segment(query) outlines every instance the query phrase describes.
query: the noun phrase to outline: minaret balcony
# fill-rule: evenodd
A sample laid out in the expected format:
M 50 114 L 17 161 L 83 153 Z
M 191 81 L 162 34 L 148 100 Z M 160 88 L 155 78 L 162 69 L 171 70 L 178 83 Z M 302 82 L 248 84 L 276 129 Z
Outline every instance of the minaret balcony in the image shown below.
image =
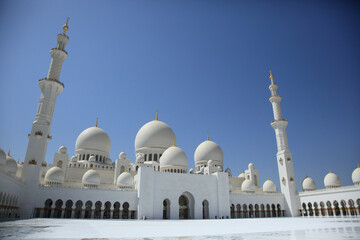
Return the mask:
M 68 54 L 65 50 L 58 48 L 53 48 L 50 50 L 58 50 L 64 52 L 67 56 Z
M 45 77 L 45 78 L 40 79 L 39 82 L 46 80 L 49 81 L 55 82 L 59 84 L 64 88 L 64 84 L 58 80 Z
M 288 120 L 286 119 L 277 119 L 279 120 L 275 120 L 271 121 L 271 124 L 277 122 L 281 121 L 288 122 Z

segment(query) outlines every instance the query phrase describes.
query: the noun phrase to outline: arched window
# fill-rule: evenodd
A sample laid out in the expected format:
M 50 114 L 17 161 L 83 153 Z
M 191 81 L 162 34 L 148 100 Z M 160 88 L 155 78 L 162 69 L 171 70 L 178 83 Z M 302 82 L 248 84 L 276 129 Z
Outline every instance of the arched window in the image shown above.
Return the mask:
M 335 214 L 336 216 L 340 216 L 341 215 L 339 207 L 339 204 L 336 200 L 332 203 L 334 204 Z
M 101 211 L 102 203 L 99 201 L 98 200 L 95 204 L 94 218 L 96 219 L 100 219 L 101 217 Z
M 157 157 L 159 156 L 156 154 L 154 154 L 154 161 L 157 161 L 159 159 Z
M 73 202 L 71 200 L 67 200 L 65 204 L 65 211 L 64 218 L 71 218 L 72 216 L 72 210 Z
M 236 215 L 237 218 L 241 218 L 241 206 L 242 205 L 238 204 L 236 206 L 237 217 Z
M 147 161 L 147 154 L 145 154 L 144 157 L 144 161 Z
M 314 202 L 314 206 L 315 216 L 319 216 L 319 210 L 317 202 Z
M 348 215 L 346 204 L 345 200 L 341 200 L 340 204 L 341 204 L 342 215 L 344 216 Z
M 327 204 L 328 212 L 328 216 L 333 216 L 333 211 L 332 206 L 330 201 L 327 201 L 326 206 Z
M 152 161 L 152 154 L 149 154 L 149 161 Z
M 104 162 L 101 160 L 103 160 L 101 155 L 100 158 L 100 162 Z

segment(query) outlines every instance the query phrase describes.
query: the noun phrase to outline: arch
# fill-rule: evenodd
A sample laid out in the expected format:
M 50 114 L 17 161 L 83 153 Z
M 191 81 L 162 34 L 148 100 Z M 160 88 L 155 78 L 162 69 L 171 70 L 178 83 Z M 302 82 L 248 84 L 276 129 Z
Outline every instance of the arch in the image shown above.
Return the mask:
M 357 215 L 355 208 L 355 204 L 353 200 L 351 199 L 348 200 L 348 201 L 350 213 L 350 215 L 355 216 Z
M 255 204 L 255 218 L 259 218 L 260 217 L 259 212 L 259 208 L 258 204 Z
M 272 217 L 276 217 L 276 209 L 274 204 L 271 205 L 272 211 Z
M 282 215 L 281 205 L 279 204 L 277 204 L 277 216 L 279 217 L 283 216 Z
M 58 161 L 56 165 L 57 167 L 62 168 L 63 162 L 64 161 L 59 160 L 61 161 Z
M 101 209 L 102 205 L 101 201 L 97 201 L 95 204 L 94 218 L 96 219 L 100 219 L 101 217 Z
M 209 204 L 207 200 L 205 199 L 202 203 L 202 211 L 203 219 L 209 219 Z
M 129 203 L 127 202 L 126 201 L 123 205 L 122 219 L 128 219 L 129 217 Z
M 359 197 L 356 201 L 358 208 L 357 206 L 359 216 L 360 214 L 360 199 Z
M 253 206 L 252 204 L 249 204 L 249 218 L 253 218 L 254 216 L 254 212 L 253 209 L 254 211 Z
M 75 204 L 75 218 L 81 218 L 82 209 L 83 203 L 81 200 L 78 200 Z
M 108 201 L 106 201 L 104 207 L 105 205 L 103 217 L 105 219 L 110 219 L 110 213 L 111 203 Z
M 62 213 L 62 209 L 63 201 L 60 199 L 58 199 L 55 203 L 54 218 L 61 218 Z
M 319 211 L 318 204 L 317 202 L 314 202 L 313 207 L 314 205 L 315 216 L 319 216 L 320 215 Z
M 152 161 L 152 154 L 149 154 L 149 161 Z
M 119 219 L 120 215 L 120 208 L 121 204 L 119 202 L 115 202 L 113 206 L 114 206 L 113 215 L 113 219 Z
M 260 217 L 264 218 L 265 216 L 265 208 L 264 204 L 261 204 L 260 207 L 261 211 L 260 209 L 261 212 Z
M 51 207 L 53 203 L 54 202 L 50 199 L 48 199 L 45 201 L 45 205 L 43 215 L 44 218 L 50 218 L 51 214 Z
M 349 215 L 347 211 L 346 202 L 345 200 L 342 200 L 340 201 L 342 213 L 343 216 Z
M 84 218 L 91 218 L 92 209 L 92 205 L 93 205 L 91 201 L 87 201 L 85 204 L 85 213 Z
M 309 216 L 313 216 L 313 214 L 314 216 L 313 211 L 312 205 L 309 201 L 308 206 Z
M 65 207 L 64 218 L 71 218 L 72 212 L 73 201 L 71 200 L 67 200 L 65 204 Z
M 122 165 L 120 168 L 120 174 L 124 172 L 125 172 L 125 166 Z
M 88 154 L 87 153 L 86 160 L 89 160 L 90 155 Z
M 336 216 L 340 216 L 341 214 L 339 206 L 339 204 L 336 200 L 333 202 L 334 206 L 335 214 Z
M 194 217 L 194 198 L 191 193 L 187 192 L 185 192 L 179 197 L 178 201 L 179 207 L 179 219 L 193 219 Z
M 163 202 L 163 219 L 170 219 L 170 201 L 169 199 L 165 199 Z
M 158 159 L 158 155 L 156 154 L 154 154 L 154 161 L 157 161 Z
M 271 213 L 270 206 L 268 203 L 266 206 L 266 211 L 267 215 L 266 213 L 267 216 L 265 217 L 271 217 Z
M 328 216 L 333 216 L 333 211 L 332 206 L 330 201 L 327 201 L 326 205 L 327 205 L 328 212 Z
M 235 217 L 240 218 L 241 218 L 241 205 L 239 204 L 236 205 L 237 216 Z
M 231 204 L 230 209 L 230 214 L 231 218 L 235 218 L 235 208 L 234 204 Z
M 306 204 L 304 202 L 302 205 L 303 210 L 302 215 L 304 216 L 308 216 Z
M 247 210 L 247 205 L 245 204 L 243 204 L 243 218 L 247 218 L 248 217 Z

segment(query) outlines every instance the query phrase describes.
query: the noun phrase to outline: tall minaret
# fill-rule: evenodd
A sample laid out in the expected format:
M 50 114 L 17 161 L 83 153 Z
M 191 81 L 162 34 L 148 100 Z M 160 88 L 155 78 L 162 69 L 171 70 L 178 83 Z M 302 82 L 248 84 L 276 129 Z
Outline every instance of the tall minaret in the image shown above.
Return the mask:
M 64 84 L 59 81 L 59 79 L 63 61 L 67 58 L 67 52 L 65 51 L 65 47 L 68 42 L 69 38 L 66 34 L 68 27 L 68 18 L 63 28 L 63 32 L 57 35 L 57 46 L 49 51 L 51 56 L 52 57 L 47 77 L 39 80 L 38 84 L 41 90 L 41 94 L 34 122 L 32 124 L 31 132 L 28 136 L 29 140 L 26 154 L 22 172 L 22 177 L 28 189 L 39 184 L 40 173 L 41 165 L 45 158 L 48 143 L 51 139 L 50 132 L 51 124 L 54 110 L 57 96 L 64 90 Z
M 270 77 L 271 83 L 269 87 L 271 92 L 271 96 L 269 100 L 272 104 L 274 116 L 274 121 L 271 122 L 271 126 L 273 127 L 275 131 L 278 151 L 277 156 L 278 167 L 281 189 L 281 191 L 284 195 L 287 204 L 286 209 L 286 216 L 298 216 L 300 207 L 300 201 L 296 185 L 294 168 L 293 164 L 292 155 L 289 149 L 287 139 L 286 128 L 288 124 L 287 120 L 283 119 L 282 114 L 280 102 L 281 102 L 281 96 L 277 94 L 277 89 L 278 87 L 276 83 L 274 83 L 274 78 L 270 69 Z

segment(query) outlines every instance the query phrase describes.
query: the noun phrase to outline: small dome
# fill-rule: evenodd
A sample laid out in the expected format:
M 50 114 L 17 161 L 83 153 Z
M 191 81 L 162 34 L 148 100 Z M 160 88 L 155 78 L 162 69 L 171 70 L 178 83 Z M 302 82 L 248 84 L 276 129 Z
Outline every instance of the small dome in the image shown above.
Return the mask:
M 212 141 L 208 140 L 207 140 L 203 142 L 196 148 L 194 156 L 195 162 L 195 163 L 199 161 L 207 161 L 211 160 L 223 163 L 223 152 L 219 146 L 219 145 Z
M 254 167 L 253 163 L 250 162 L 248 166 L 248 169 L 254 169 Z
M 141 127 L 136 136 L 135 141 L 135 150 L 136 150 L 147 147 L 148 148 L 161 148 L 166 149 L 170 147 L 176 140 L 175 135 L 172 129 L 165 123 L 161 121 L 157 120 L 153 120 L 153 121 L 147 123 L 143 126 Z
M 119 155 L 119 159 L 126 159 L 127 157 L 127 156 L 125 152 L 121 152 Z
M 67 149 L 63 144 L 58 150 L 59 153 L 66 154 L 67 153 Z
M 6 154 L 4 150 L 0 148 L 0 165 L 6 165 Z
M 6 157 L 6 164 L 5 169 L 9 172 L 13 174 L 16 174 L 18 166 L 17 165 L 17 161 L 16 163 L 15 159 L 8 155 Z
M 274 182 L 268 179 L 268 180 L 264 182 L 263 187 L 263 191 L 269 193 L 276 193 L 277 191 L 276 184 L 275 186 Z
M 189 171 L 189 174 L 194 174 L 194 169 L 192 167 Z
M 242 191 L 247 192 L 255 192 L 255 190 L 256 188 L 254 184 L 250 179 L 246 179 L 242 184 L 241 187 Z
M 83 150 L 91 150 L 100 151 L 110 154 L 111 144 L 110 140 L 106 132 L 102 129 L 98 127 L 90 127 L 82 132 L 78 137 L 76 141 L 75 148 L 76 151 Z
M 71 161 L 72 162 L 77 162 L 78 161 L 78 157 L 76 156 L 72 156 Z
M 94 155 L 91 155 L 89 159 L 89 162 L 96 162 L 96 159 Z
M 316 190 L 316 185 L 313 179 L 309 177 L 306 177 L 302 182 L 302 187 L 303 191 L 311 191 Z
M 326 188 L 331 188 L 340 187 L 341 185 L 341 183 L 339 177 L 335 174 L 331 172 L 330 172 L 325 176 L 324 180 L 324 184 Z
M 124 172 L 122 173 L 121 173 L 117 179 L 117 186 L 120 187 L 124 187 L 131 188 L 134 184 L 134 180 L 132 175 L 128 172 Z
M 60 183 L 64 181 L 64 172 L 61 168 L 57 167 L 52 167 L 46 172 L 45 176 L 45 180 L 48 182 L 53 182 Z
M 243 172 L 239 174 L 238 177 L 239 178 L 244 178 L 245 180 L 245 173 Z
M 182 149 L 176 146 L 172 146 L 165 150 L 160 159 L 160 168 L 167 167 L 180 167 L 187 170 L 188 168 L 188 159 L 186 155 Z
M 90 169 L 83 175 L 82 182 L 84 186 L 88 185 L 92 186 L 96 186 L 100 185 L 100 176 L 98 172 L 96 170 Z
M 352 174 L 352 180 L 355 185 L 360 185 L 360 167 L 358 166 L 359 167 L 355 169 Z

